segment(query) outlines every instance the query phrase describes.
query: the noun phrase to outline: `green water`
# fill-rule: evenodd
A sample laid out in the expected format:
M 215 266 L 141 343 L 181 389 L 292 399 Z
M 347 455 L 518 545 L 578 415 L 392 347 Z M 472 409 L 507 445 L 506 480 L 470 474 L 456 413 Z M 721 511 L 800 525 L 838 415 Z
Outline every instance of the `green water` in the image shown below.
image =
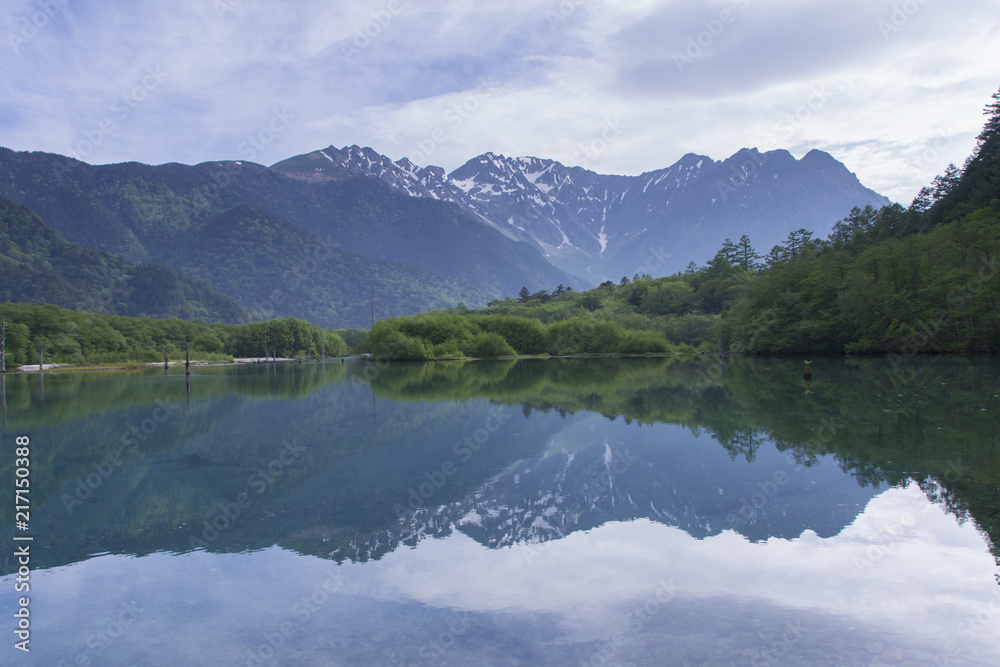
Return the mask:
M 813 380 L 802 379 L 802 360 L 592 359 L 374 365 L 364 362 L 207 368 L 190 377 L 155 372 L 7 376 L 0 481 L 7 489 L 0 507 L 4 665 L 389 665 L 1000 664 L 1000 448 L 1000 363 L 993 359 L 927 358 L 893 366 L 884 359 L 813 360 Z M 16 435 L 31 441 L 31 654 L 15 650 L 16 574 L 14 484 Z

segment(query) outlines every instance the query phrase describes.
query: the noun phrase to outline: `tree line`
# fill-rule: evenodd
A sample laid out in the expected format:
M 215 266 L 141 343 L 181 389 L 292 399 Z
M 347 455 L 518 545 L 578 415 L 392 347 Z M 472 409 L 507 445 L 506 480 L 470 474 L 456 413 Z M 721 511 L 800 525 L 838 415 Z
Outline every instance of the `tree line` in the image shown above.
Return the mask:
M 0 315 L 6 319 L 6 365 L 8 369 L 37 362 L 40 343 L 46 363 L 95 364 L 162 361 L 164 352 L 173 360 L 183 359 L 189 345 L 194 359 L 220 361 L 240 357 L 264 357 L 266 353 L 278 357 L 297 358 L 346 355 L 349 349 L 340 335 L 295 318 L 231 325 L 194 320 L 139 318 L 105 315 L 65 309 L 50 305 L 2 303 L 0 307 Z

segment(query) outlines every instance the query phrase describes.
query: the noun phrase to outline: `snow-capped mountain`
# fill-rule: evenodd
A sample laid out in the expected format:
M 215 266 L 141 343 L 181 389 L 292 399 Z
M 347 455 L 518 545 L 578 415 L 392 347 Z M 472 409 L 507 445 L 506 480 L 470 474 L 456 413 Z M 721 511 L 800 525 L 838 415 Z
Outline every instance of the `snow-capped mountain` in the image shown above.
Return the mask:
M 602 175 L 579 167 L 568 167 L 556 161 L 532 157 L 510 158 L 492 153 L 481 154 L 449 174 L 437 166 L 420 167 L 405 158 L 395 162 L 369 148 L 354 146 L 338 149 L 331 147 L 282 161 L 271 168 L 305 180 L 327 180 L 351 174 L 375 175 L 408 195 L 454 202 L 481 221 L 513 238 L 537 244 L 551 263 L 591 284 L 643 272 L 659 276 L 682 270 L 691 260 L 701 264 L 712 257 L 726 237 L 736 240 L 745 233 L 762 254 L 800 227 L 823 236 L 854 207 L 888 205 L 888 199 L 864 187 L 853 173 L 827 153 L 815 149 L 797 161 L 788 151 L 744 149 L 720 163 L 706 156 L 688 154 L 669 167 L 635 176 Z

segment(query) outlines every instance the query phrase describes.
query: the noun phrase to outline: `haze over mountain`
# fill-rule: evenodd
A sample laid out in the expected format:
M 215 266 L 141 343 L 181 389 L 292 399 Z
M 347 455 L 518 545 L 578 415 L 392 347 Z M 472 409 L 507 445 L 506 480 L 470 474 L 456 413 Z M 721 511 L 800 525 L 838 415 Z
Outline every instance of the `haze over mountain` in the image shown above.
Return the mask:
M 761 153 L 755 149 L 744 149 L 720 163 L 702 155 L 688 154 L 669 167 L 635 176 L 612 176 L 535 157 L 510 158 L 487 152 L 448 174 L 440 167 L 418 167 L 405 158 L 395 162 L 369 148 L 354 146 L 338 149 L 331 147 L 278 162 L 271 168 L 307 182 L 320 183 L 354 174 L 376 176 L 408 195 L 454 202 L 477 219 L 511 237 L 537 245 L 550 262 L 588 284 L 646 273 L 657 277 L 683 270 L 689 262 L 707 263 L 728 236 L 734 240 L 746 233 L 761 253 L 783 240 L 789 232 L 802 227 L 823 236 L 855 207 L 888 205 L 890 200 L 864 187 L 853 173 L 827 153 L 814 149 L 798 161 L 785 149 Z

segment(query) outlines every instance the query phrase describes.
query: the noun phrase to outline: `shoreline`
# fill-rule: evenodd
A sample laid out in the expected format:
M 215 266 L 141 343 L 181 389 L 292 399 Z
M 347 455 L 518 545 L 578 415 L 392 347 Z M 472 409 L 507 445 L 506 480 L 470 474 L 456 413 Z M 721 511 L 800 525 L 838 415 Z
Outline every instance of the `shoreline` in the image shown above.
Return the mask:
M 344 357 L 330 357 L 322 361 L 333 361 L 338 359 L 390 363 L 423 363 L 520 360 L 536 359 L 540 360 L 582 358 L 662 358 L 677 356 L 704 356 L 709 353 L 690 353 L 626 354 L 617 353 L 601 354 L 597 353 L 570 355 L 524 355 L 489 358 L 464 357 L 460 358 L 438 358 L 418 360 L 396 359 L 379 359 L 364 355 L 355 355 Z M 142 370 L 164 366 L 163 362 L 118 362 L 116 363 L 87 366 L 76 365 L 44 364 L 41 370 L 37 364 L 22 365 L 13 371 L 8 371 L 7 375 L 50 373 L 119 371 Z M 191 361 L 191 367 L 231 366 L 251 365 L 267 363 L 317 363 L 319 359 L 298 360 L 291 358 L 278 358 L 264 362 L 261 358 L 235 358 L 231 361 Z M 169 361 L 168 367 L 185 366 L 185 361 Z
M 112 362 L 114 363 L 88 366 L 80 365 L 43 364 L 40 370 L 37 364 L 23 365 L 12 371 L 7 371 L 7 375 L 74 372 L 89 372 L 143 370 L 149 368 L 164 367 L 163 362 Z M 295 363 L 299 361 L 292 358 L 278 358 L 265 362 L 258 358 L 235 358 L 231 361 L 190 361 L 190 367 L 231 366 L 250 365 L 268 363 Z M 172 367 L 185 365 L 186 361 L 170 361 L 167 365 Z M 341 359 L 343 357 L 330 357 L 325 360 Z M 311 362 L 320 361 L 315 359 L 305 360 Z
M 406 359 L 384 359 L 374 358 L 366 354 L 325 358 L 322 362 L 345 360 L 387 363 L 420 363 L 527 360 L 606 358 L 662 358 L 683 357 L 694 358 L 719 357 L 717 352 L 688 352 L 632 354 L 628 353 L 592 353 L 568 355 L 523 355 L 489 358 L 464 357 L 460 358 L 438 358 L 414 360 Z M 37 364 L 23 365 L 5 375 L 82 372 L 127 371 L 142 370 L 164 366 L 163 362 L 119 362 L 110 364 L 89 366 L 45 364 L 40 371 Z M 251 357 L 247 358 L 235 358 L 231 361 L 191 361 L 191 367 L 238 366 L 271 363 L 319 363 L 319 359 L 298 360 L 291 358 L 280 358 L 267 361 Z M 735 353 L 724 353 L 722 357 L 764 358 L 773 359 L 793 359 L 810 356 L 814 358 L 871 358 L 888 355 L 893 353 L 838 355 L 819 355 L 806 353 L 790 355 L 751 355 Z M 923 352 L 916 355 L 923 357 L 941 357 L 996 356 L 989 354 L 975 354 Z M 168 367 L 184 366 L 185 361 L 169 361 Z

